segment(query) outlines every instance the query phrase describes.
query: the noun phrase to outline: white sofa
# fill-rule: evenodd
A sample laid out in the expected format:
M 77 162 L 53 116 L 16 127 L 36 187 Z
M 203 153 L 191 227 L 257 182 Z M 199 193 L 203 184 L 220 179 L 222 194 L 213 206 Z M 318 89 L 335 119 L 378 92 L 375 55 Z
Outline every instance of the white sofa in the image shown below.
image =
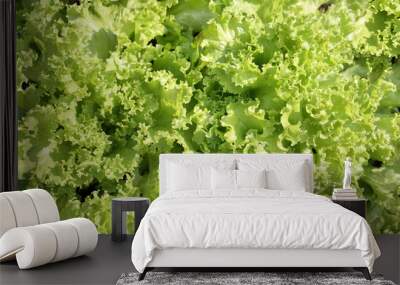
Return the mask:
M 47 191 L 40 189 L 31 189 L 23 191 L 17 191 L 0 193 L 0 262 L 16 259 L 20 269 L 26 269 L 83 255 L 95 249 L 97 244 L 98 234 L 95 225 L 89 220 L 85 218 L 76 218 L 60 221 L 59 214 L 55 201 Z

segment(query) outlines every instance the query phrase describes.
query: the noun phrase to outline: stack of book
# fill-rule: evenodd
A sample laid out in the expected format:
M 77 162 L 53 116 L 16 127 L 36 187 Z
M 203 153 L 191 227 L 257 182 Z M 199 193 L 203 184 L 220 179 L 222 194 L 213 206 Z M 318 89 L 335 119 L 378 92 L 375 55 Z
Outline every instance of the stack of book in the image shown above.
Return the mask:
M 356 200 L 358 199 L 357 195 L 356 190 L 352 189 L 347 189 L 335 188 L 333 193 L 332 195 L 332 199 L 337 200 Z

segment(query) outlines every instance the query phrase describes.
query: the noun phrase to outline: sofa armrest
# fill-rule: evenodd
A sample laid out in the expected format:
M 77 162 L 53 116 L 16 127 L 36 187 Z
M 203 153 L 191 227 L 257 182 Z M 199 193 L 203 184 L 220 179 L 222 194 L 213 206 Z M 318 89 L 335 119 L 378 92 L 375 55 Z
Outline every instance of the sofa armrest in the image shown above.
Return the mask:
M 26 269 L 39 266 L 47 263 L 54 262 L 86 254 L 95 249 L 98 238 L 98 234 L 95 226 L 90 220 L 83 218 L 76 218 L 68 220 L 26 227 L 19 227 L 8 230 L 0 239 L 0 261 L 10 260 L 15 256 L 20 269 Z

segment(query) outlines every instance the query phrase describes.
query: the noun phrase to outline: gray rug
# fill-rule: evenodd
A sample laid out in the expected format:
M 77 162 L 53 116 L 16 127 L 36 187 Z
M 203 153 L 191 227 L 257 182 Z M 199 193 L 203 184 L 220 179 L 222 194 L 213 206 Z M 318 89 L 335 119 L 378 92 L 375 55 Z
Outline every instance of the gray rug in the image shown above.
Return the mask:
M 357 272 L 148 272 L 144 280 L 138 282 L 138 273 L 134 273 L 122 274 L 116 285 L 137 285 L 155 284 L 160 285 L 167 284 L 176 285 L 197 284 L 228 285 L 264 284 L 269 285 L 295 285 L 302 284 L 347 285 L 370 284 L 377 285 L 396 285 L 391 281 L 385 280 L 380 276 L 373 275 L 373 281 L 366 280 L 361 273 Z

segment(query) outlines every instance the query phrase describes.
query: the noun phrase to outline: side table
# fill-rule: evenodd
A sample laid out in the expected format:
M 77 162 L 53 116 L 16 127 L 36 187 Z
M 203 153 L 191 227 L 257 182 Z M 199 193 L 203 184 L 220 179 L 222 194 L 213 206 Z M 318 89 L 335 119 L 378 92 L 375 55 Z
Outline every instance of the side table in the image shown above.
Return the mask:
M 125 197 L 121 198 L 112 198 L 112 241 L 122 241 L 126 239 L 126 212 L 131 211 L 135 211 L 135 231 L 136 231 L 149 206 L 150 202 L 149 198 L 139 197 Z
M 332 199 L 333 202 L 340 205 L 345 208 L 356 213 L 364 218 L 366 218 L 366 216 L 367 200 L 360 198 L 353 200 L 348 200 Z

